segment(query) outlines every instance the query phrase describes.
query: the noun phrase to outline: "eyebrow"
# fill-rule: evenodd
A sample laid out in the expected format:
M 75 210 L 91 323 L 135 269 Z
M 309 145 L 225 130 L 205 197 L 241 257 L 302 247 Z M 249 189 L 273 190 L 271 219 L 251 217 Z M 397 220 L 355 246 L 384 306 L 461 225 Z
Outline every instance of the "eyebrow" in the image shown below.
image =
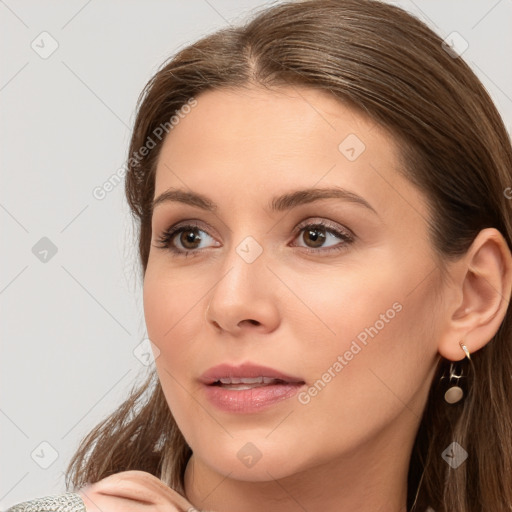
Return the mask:
M 293 191 L 273 198 L 269 203 L 268 210 L 275 212 L 280 212 L 289 210 L 300 205 L 306 204 L 323 199 L 329 199 L 333 198 L 360 205 L 370 210 L 378 215 L 375 209 L 363 198 L 355 193 L 340 187 L 331 187 L 329 188 L 311 188 Z M 218 209 L 217 205 L 207 197 L 198 193 L 177 189 L 168 189 L 157 197 L 152 203 L 151 209 L 152 213 L 158 205 L 167 202 L 180 202 L 206 210 L 214 212 Z

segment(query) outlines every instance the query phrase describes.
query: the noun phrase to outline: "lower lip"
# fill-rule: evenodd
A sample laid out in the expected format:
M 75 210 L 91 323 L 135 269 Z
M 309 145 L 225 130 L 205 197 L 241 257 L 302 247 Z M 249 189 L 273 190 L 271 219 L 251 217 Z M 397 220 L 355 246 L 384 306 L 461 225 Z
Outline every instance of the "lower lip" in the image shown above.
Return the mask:
M 235 413 L 249 413 L 258 412 L 284 400 L 288 399 L 294 396 L 304 384 L 302 383 L 288 383 L 284 384 L 269 385 L 242 390 L 235 390 L 215 385 L 205 385 L 204 388 L 208 400 L 218 408 L 226 412 Z

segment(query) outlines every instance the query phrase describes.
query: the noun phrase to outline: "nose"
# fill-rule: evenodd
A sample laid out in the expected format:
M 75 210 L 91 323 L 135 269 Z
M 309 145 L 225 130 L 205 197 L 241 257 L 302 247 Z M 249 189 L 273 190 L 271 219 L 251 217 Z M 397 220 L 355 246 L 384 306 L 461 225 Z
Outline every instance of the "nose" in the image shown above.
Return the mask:
M 205 317 L 208 324 L 213 326 L 217 330 L 231 333 L 236 336 L 242 335 L 246 332 L 269 333 L 276 329 L 279 323 L 279 312 L 275 278 L 266 266 L 266 259 L 262 253 L 255 261 L 248 262 L 234 250 L 225 262 L 222 275 L 209 294 L 209 302 L 205 310 Z

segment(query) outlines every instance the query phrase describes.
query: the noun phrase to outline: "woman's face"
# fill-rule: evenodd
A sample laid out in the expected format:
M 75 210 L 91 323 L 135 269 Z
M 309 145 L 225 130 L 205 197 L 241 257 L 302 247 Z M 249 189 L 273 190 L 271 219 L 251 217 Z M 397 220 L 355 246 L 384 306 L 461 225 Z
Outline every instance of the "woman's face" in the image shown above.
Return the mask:
M 350 459 L 365 464 L 380 454 L 401 460 L 408 457 L 429 389 L 437 355 L 436 339 L 441 329 L 440 299 L 443 286 L 427 231 L 426 198 L 397 172 L 399 147 L 386 131 L 325 93 L 305 88 L 285 88 L 273 91 L 258 89 L 209 91 L 197 97 L 197 105 L 176 124 L 163 143 L 157 166 L 150 255 L 144 282 L 144 306 L 149 338 L 158 348 L 157 369 L 169 407 L 194 454 L 195 463 L 208 470 L 242 480 L 281 478 L 324 464 Z

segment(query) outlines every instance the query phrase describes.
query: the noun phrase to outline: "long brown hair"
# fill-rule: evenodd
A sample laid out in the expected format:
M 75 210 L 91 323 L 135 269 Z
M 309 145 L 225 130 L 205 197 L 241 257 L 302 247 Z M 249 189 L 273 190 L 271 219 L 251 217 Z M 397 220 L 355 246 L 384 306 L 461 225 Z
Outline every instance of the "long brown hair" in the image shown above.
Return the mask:
M 401 143 L 404 175 L 424 192 L 430 207 L 429 229 L 432 243 L 442 261 L 464 254 L 479 231 L 489 226 L 498 229 L 512 248 L 512 202 L 504 192 L 512 183 L 512 148 L 503 121 L 481 83 L 463 60 L 442 46 L 442 40 L 420 21 L 399 8 L 374 0 L 309 0 L 284 3 L 268 8 L 241 27 L 223 29 L 181 50 L 154 75 L 141 93 L 129 151 L 125 194 L 139 228 L 139 250 L 143 275 L 147 265 L 151 235 L 151 204 L 154 195 L 155 171 L 161 143 L 155 136 L 161 126 L 169 128 L 169 120 L 191 99 L 200 100 L 201 91 L 223 88 L 305 86 L 326 92 L 385 126 Z M 411 456 L 408 487 L 408 510 L 423 511 L 429 506 L 438 512 L 512 511 L 512 311 L 510 307 L 495 337 L 472 357 L 471 367 L 466 367 L 468 393 L 461 403 L 449 406 L 442 398 L 441 380 L 450 361 L 440 360 Z M 83 440 L 67 471 L 67 486 L 76 488 L 130 468 L 148 471 L 183 493 L 183 472 L 191 452 L 172 417 L 155 371 L 118 409 Z M 468 460 L 453 470 L 440 455 L 454 440 L 468 452 Z M 158 144 L 143 158 L 133 158 L 150 138 Z

